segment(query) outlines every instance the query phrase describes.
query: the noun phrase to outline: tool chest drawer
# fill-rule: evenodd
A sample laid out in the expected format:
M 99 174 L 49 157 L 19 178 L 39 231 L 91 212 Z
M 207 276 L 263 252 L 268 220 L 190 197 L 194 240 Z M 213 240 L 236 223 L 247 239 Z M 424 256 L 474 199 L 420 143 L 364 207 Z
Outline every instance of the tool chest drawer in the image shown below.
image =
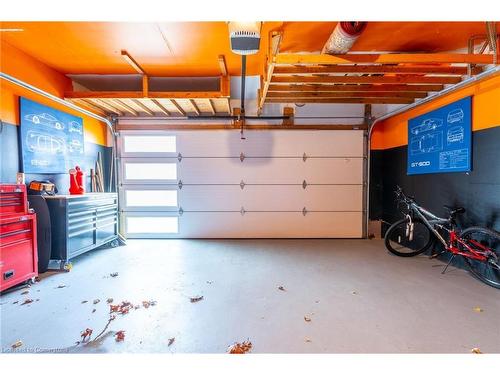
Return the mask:
M 0 216 L 0 292 L 15 285 L 31 279 L 38 275 L 37 268 L 37 261 L 36 214 L 13 214 Z
M 52 243 L 51 259 L 56 260 L 67 261 L 76 256 L 103 245 L 117 239 L 118 229 L 118 198 L 116 193 L 90 193 L 82 195 L 60 195 L 44 197 L 50 212 Z
M 26 190 L 26 186 L 22 184 L 19 185 L 15 184 L 0 184 L 0 215 L 6 215 L 15 213 L 22 214 L 27 214 L 28 212 Z

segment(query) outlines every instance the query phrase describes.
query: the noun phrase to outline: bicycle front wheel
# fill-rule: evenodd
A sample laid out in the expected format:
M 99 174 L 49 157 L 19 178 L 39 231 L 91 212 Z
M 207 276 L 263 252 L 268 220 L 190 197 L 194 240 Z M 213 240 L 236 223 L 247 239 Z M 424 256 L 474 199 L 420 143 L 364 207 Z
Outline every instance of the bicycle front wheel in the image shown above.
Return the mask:
M 390 252 L 398 256 L 405 257 L 412 257 L 420 254 L 432 247 L 435 241 L 435 236 L 420 219 L 414 219 L 411 221 L 414 227 L 411 227 L 409 219 L 405 218 L 394 223 L 388 230 L 385 235 L 385 245 Z
M 465 261 L 468 266 L 471 273 L 482 282 L 493 287 L 500 289 L 500 233 L 487 228 L 475 227 L 471 227 L 461 233 L 461 237 L 469 249 L 462 245 L 464 253 L 472 250 L 487 257 L 486 261 L 475 260 L 464 256 Z

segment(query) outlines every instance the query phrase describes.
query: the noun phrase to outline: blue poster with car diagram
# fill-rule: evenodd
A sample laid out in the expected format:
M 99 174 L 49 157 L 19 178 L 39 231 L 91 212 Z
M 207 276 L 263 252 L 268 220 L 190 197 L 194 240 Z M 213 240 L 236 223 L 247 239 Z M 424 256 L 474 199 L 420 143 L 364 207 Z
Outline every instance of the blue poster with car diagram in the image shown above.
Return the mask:
M 69 169 L 82 162 L 84 155 L 83 119 L 24 98 L 20 98 L 20 140 L 24 173 L 49 174 L 58 174 L 67 173 Z
M 467 97 L 412 119 L 408 120 L 408 158 L 407 175 L 452 172 L 466 172 L 471 170 L 471 111 L 472 97 Z

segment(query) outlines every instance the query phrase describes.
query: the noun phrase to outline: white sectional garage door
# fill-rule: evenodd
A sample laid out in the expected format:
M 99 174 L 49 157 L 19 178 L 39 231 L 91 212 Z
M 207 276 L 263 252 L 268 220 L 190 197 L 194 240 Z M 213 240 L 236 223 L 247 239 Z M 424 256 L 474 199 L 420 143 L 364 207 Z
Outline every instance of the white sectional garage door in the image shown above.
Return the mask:
M 289 131 L 284 130 L 246 131 L 246 140 L 241 140 L 239 132 L 231 130 L 148 132 L 122 131 L 120 135 L 120 198 L 122 231 L 129 238 L 318 238 L 359 238 L 363 236 L 363 193 L 364 141 L 363 130 L 347 130 Z

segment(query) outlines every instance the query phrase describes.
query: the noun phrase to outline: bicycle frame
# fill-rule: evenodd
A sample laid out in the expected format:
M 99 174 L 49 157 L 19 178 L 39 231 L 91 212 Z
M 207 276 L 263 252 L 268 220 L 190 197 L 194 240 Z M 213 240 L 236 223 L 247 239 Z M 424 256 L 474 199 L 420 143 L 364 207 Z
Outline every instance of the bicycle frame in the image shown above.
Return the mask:
M 461 238 L 456 229 L 452 218 L 447 219 L 438 217 L 429 211 L 412 201 L 408 205 L 410 213 L 417 215 L 428 228 L 438 239 L 444 246 L 446 250 L 455 255 L 459 255 L 480 261 L 485 261 L 488 259 L 484 254 L 491 251 L 485 246 L 474 240 L 468 240 L 474 245 L 481 249 L 481 253 L 471 247 L 468 243 Z M 449 233 L 449 240 L 446 241 L 436 228 L 443 229 Z M 461 244 L 467 251 L 461 251 L 458 245 Z M 450 224 L 452 228 L 446 228 L 445 224 Z

